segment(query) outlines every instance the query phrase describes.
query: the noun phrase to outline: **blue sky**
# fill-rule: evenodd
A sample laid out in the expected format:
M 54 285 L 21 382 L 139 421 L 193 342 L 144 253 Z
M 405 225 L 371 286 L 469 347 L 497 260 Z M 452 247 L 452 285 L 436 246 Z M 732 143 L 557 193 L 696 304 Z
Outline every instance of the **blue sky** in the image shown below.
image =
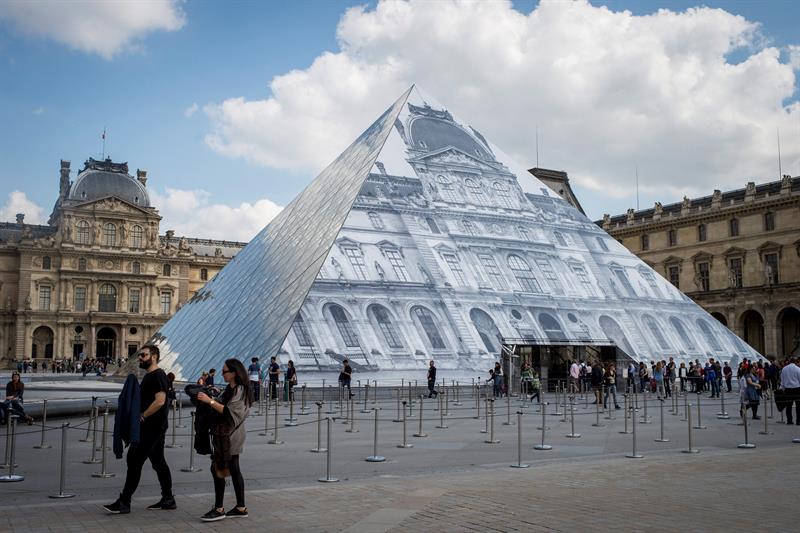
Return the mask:
M 294 102 L 295 116 L 263 121 L 265 130 L 276 129 L 270 137 L 250 143 L 241 116 L 260 103 L 287 104 L 291 96 L 275 97 L 269 82 L 296 70 L 286 81 L 286 92 L 302 90 L 305 85 L 325 88 L 324 78 L 336 72 L 319 73 L 311 64 L 328 52 L 358 66 L 379 66 L 404 48 L 402 41 L 379 41 L 369 30 L 387 22 L 376 18 L 377 3 L 371 3 L 343 29 L 344 53 L 336 36 L 344 12 L 358 2 L 190 2 L 168 5 L 183 20 L 179 28 L 122 27 L 132 35 L 114 52 L 91 50 L 46 27 L 56 22 L 0 12 L 0 139 L 0 207 L 5 218 L 20 204 L 9 197 L 14 190 L 49 214 L 57 193 L 59 158 L 70 159 L 75 172 L 87 157 L 100 157 L 102 130 L 107 130 L 106 154 L 149 172 L 151 186 L 164 201 L 165 224 L 196 233 L 231 232 L 231 238 L 244 238 L 264 221 L 254 203 L 261 198 L 284 206 L 313 176 L 322 164 L 309 154 L 309 136 L 302 133 L 302 112 L 332 124 L 342 119 L 342 138 L 320 135 L 320 152 L 333 155 L 369 122 L 355 107 L 363 100 L 368 111 L 389 105 L 409 76 L 430 80 L 425 88 L 447 106 L 452 101 L 458 112 L 525 164 L 534 165 L 534 128 L 540 129 L 542 165 L 567 170 L 590 216 L 598 219 L 604 212 L 617 213 L 636 203 L 631 184 L 635 165 L 640 168 L 642 208 L 655 201 L 678 201 L 683 194 L 709 194 L 713 188 L 743 186 L 745 181 L 777 179 L 771 152 L 779 130 L 785 154 L 785 173 L 800 175 L 800 123 L 796 69 L 790 69 L 790 45 L 800 45 L 798 2 L 778 1 L 707 1 L 703 3 L 760 24 L 759 36 L 723 55 L 730 66 L 739 64 L 765 48 L 777 48 L 779 57 L 711 93 L 737 95 L 736 84 L 751 82 L 783 85 L 781 91 L 762 88 L 756 100 L 774 115 L 764 121 L 760 151 L 748 161 L 728 163 L 713 143 L 686 156 L 682 175 L 695 171 L 704 177 L 701 188 L 691 179 L 664 187 L 663 145 L 683 135 L 680 124 L 615 155 L 615 136 L 570 117 L 570 102 L 564 102 L 562 115 L 548 113 L 520 97 L 518 113 L 528 118 L 518 123 L 511 112 L 495 120 L 485 112 L 495 104 L 471 96 L 477 92 L 489 98 L 512 100 L 515 93 L 496 80 L 506 74 L 500 65 L 476 64 L 441 75 L 441 63 L 406 66 L 385 86 L 371 80 L 366 95 L 358 95 L 357 86 L 335 88 L 349 96 L 320 110 L 310 100 L 306 109 Z M 632 11 L 632 20 L 664 8 L 680 13 L 699 4 L 686 1 L 610 0 L 582 8 L 586 36 L 596 35 L 597 6 Z M 719 143 L 753 146 L 740 121 L 731 127 L 730 118 L 753 103 L 720 101 Z M 516 19 L 502 1 L 478 11 L 473 2 L 452 7 L 464 12 L 463 27 L 476 27 L 475 17 Z M 216 226 L 198 224 L 193 218 L 210 206 L 229 206 Z M 422 18 L 443 4 L 416 2 L 403 16 Z M 537 55 L 574 58 L 575 53 L 556 48 L 539 47 Z M 512 8 L 527 16 L 538 7 L 538 1 L 517 1 Z M 693 46 L 703 51 L 715 36 L 713 29 L 705 29 Z M 559 107 L 558 88 L 539 97 L 550 108 Z M 647 87 L 631 90 L 630 100 L 650 101 Z M 660 124 L 658 113 L 675 114 L 674 109 L 649 110 L 648 119 Z M 625 43 L 608 43 L 614 54 L 626 54 Z M 448 56 L 447 47 L 439 41 L 430 53 Z M 235 224 L 236 216 L 247 216 L 250 226 L 244 230 Z M 591 98 L 614 100 L 615 88 Z M 589 147 L 607 142 L 612 146 L 594 154 Z M 713 83 L 713 57 L 703 75 Z M 108 22 L 109 31 L 122 22 L 112 17 Z M 93 5 L 76 3 L 76 10 L 91 10 Z M 221 141 L 215 146 L 207 140 L 212 133 Z M 592 86 L 606 85 L 601 77 L 593 79 Z M 282 160 L 282 152 L 292 152 L 291 160 Z M 676 143 L 675 152 L 692 149 Z M 548 90 L 532 83 L 530 91 Z M 608 124 L 607 115 L 594 118 Z M 169 194 L 167 187 L 186 194 Z

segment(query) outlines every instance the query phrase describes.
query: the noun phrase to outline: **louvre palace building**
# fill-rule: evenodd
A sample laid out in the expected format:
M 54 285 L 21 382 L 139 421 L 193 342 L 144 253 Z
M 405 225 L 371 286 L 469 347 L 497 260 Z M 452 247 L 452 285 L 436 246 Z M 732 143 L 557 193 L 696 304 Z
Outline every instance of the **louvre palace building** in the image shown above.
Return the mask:
M 653 208 L 637 211 L 630 208 L 626 214 L 605 217 L 597 223 L 625 246 L 762 354 L 779 358 L 789 355 L 800 355 L 800 178 L 784 175 L 781 180 L 757 185 L 751 181 L 744 188 L 723 192 L 717 189 L 709 196 L 684 200 L 670 205 L 655 204 Z
M 58 196 L 47 225 L 25 224 L 23 214 L 18 214 L 16 222 L 0 222 L 0 343 L 3 368 L 20 359 L 98 358 L 116 360 L 133 354 L 177 309 L 224 266 L 245 244 L 240 243 L 177 237 L 170 231 L 160 234 L 160 215 L 150 201 L 147 188 L 147 173 L 141 169 L 132 177 L 126 163 L 90 159 L 71 181 L 70 161 L 61 161 Z

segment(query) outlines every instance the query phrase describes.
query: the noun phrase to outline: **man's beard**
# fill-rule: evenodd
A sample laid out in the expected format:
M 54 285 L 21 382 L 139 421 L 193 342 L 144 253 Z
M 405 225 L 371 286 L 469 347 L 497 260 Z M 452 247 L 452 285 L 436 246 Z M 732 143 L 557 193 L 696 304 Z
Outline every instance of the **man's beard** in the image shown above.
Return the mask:
M 140 361 L 139 360 L 138 367 L 142 369 L 148 369 L 150 366 L 152 361 L 146 361 L 148 362 Z

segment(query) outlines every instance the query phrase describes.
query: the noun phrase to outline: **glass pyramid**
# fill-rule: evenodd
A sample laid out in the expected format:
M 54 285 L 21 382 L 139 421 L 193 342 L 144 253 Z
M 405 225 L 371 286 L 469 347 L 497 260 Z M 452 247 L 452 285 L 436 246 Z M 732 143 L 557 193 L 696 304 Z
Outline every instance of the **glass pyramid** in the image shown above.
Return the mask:
M 345 357 L 360 371 L 420 374 L 430 359 L 465 374 L 487 369 L 500 356 L 503 344 L 613 346 L 636 362 L 674 358 L 678 362 L 712 357 L 724 361 L 759 357 L 757 353 L 600 228 L 469 126 L 413 86 L 298 196 L 154 336 L 162 352 L 162 365 L 184 380 L 194 380 L 204 368 L 219 367 L 225 358 L 278 357 L 282 365 L 291 358 L 301 372 L 334 372 Z

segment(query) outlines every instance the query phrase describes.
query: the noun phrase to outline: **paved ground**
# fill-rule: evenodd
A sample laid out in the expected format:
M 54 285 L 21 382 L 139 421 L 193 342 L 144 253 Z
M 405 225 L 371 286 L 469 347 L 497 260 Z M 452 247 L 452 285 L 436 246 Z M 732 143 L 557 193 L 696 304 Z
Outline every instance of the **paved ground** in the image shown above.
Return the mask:
M 21 428 L 17 457 L 25 482 L 0 485 L 0 531 L 137 531 L 165 525 L 175 529 L 306 531 L 474 531 L 603 530 L 608 529 L 713 531 L 761 527 L 779 531 L 797 531 L 797 481 L 800 477 L 800 445 L 790 443 L 793 437 L 800 437 L 800 427 L 778 424 L 779 416 L 768 419 L 770 435 L 758 435 L 764 423 L 750 428 L 755 450 L 737 450 L 736 445 L 744 440 L 743 429 L 735 419 L 718 420 L 719 402 L 705 399 L 702 405 L 702 423 L 709 429 L 693 431 L 694 443 L 700 454 L 681 454 L 687 446 L 687 422 L 665 409 L 665 431 L 670 443 L 653 442 L 660 432 L 655 404 L 648 409 L 655 423 L 637 426 L 640 459 L 627 459 L 633 438 L 623 433 L 623 412 L 615 411 L 616 420 L 600 419 L 605 427 L 593 427 L 596 417 L 591 407 L 579 402 L 575 418 L 579 439 L 566 438 L 572 427 L 559 416 L 547 415 L 549 452 L 530 449 L 540 438 L 541 413 L 528 407 L 523 418 L 523 458 L 532 468 L 514 469 L 508 466 L 516 460 L 517 426 L 504 426 L 506 405 L 499 406 L 495 424 L 497 444 L 485 444 L 484 419 L 474 420 L 474 400 L 452 408 L 444 429 L 437 429 L 438 415 L 427 402 L 423 428 L 427 438 L 412 438 L 418 427 L 416 408 L 407 430 L 414 449 L 395 448 L 402 439 L 402 424 L 389 421 L 396 416 L 394 401 L 385 403 L 380 414 L 379 453 L 388 457 L 385 463 L 368 463 L 363 459 L 372 453 L 373 415 L 357 413 L 356 433 L 346 433 L 341 420 L 333 424 L 333 475 L 342 481 L 326 485 L 315 481 L 325 473 L 325 456 L 308 452 L 317 442 L 315 415 L 299 416 L 301 426 L 278 429 L 282 445 L 267 445 L 268 436 L 262 436 L 264 416 L 253 416 L 249 421 L 248 443 L 243 458 L 250 518 L 203 525 L 197 518 L 213 503 L 206 457 L 196 459 L 203 471 L 192 474 L 178 471 L 188 464 L 188 430 L 179 428 L 177 442 L 184 447 L 166 450 L 172 469 L 180 508 L 173 512 L 147 512 L 144 507 L 159 497 L 154 473 L 146 466 L 131 516 L 108 516 L 98 506 L 114 499 L 124 479 L 124 462 L 109 458 L 109 471 L 118 474 L 109 480 L 91 477 L 101 466 L 81 463 L 91 455 L 90 444 L 78 442 L 86 429 L 72 430 L 68 440 L 67 489 L 78 494 L 73 500 L 48 500 L 47 496 L 58 488 L 58 430 L 46 433 L 52 450 L 31 449 L 40 437 L 35 426 Z M 275 414 L 269 413 L 270 435 Z

